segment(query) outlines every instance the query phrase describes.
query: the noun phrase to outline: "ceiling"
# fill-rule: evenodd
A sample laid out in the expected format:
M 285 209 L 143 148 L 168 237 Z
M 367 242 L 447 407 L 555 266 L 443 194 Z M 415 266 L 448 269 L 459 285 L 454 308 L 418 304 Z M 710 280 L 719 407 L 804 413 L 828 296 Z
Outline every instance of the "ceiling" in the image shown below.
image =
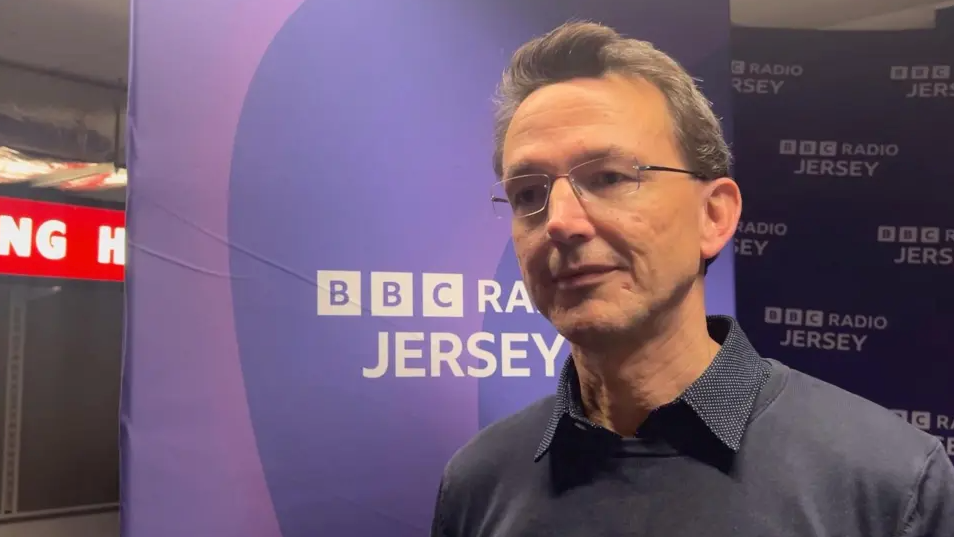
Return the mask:
M 122 200 L 125 188 L 123 136 L 125 113 L 124 104 L 129 58 L 129 28 L 130 0 L 0 0 L 0 78 L 8 83 L 0 85 L 0 111 L 11 117 L 30 118 L 57 129 L 58 138 L 76 144 L 62 147 L 62 154 L 82 154 L 87 162 L 112 162 L 104 172 L 92 175 L 84 168 L 59 171 L 43 177 L 58 175 L 55 182 L 61 187 L 77 183 L 85 195 Z M 833 30 L 857 30 L 930 28 L 934 26 L 936 9 L 954 5 L 953 0 L 761 0 L 731 0 L 732 23 L 742 26 Z M 99 148 L 115 157 L 93 156 L 92 134 L 110 143 Z M 104 188 L 87 189 L 87 182 L 110 183 Z M 13 145 L 36 151 L 26 142 L 14 140 Z M 26 132 L 30 129 L 14 129 L 0 133 Z
M 922 0 L 731 0 L 732 23 L 744 26 L 836 30 L 892 30 L 922 28 L 934 27 L 935 10 L 954 5 L 954 1 Z
M 95 80 L 125 85 L 128 70 L 129 0 L 15 0 L 0 3 L 0 60 L 71 73 Z M 830 29 L 884 29 L 927 28 L 933 25 L 935 7 L 954 5 L 954 1 L 920 0 L 731 0 L 733 23 L 746 26 Z

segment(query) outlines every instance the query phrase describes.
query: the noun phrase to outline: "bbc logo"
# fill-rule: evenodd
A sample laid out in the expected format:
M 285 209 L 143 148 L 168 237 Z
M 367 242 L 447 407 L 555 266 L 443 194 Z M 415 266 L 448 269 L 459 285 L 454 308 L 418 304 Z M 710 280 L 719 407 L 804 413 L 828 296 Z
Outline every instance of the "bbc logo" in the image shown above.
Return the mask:
M 922 65 L 920 66 L 892 66 L 890 70 L 890 78 L 893 80 L 948 80 L 951 76 L 951 67 L 948 65 L 938 65 L 930 66 Z
M 833 157 L 837 156 L 838 141 L 792 140 L 781 140 L 779 149 L 780 155 L 796 155 L 814 157 Z
M 361 271 L 317 271 L 318 300 L 316 313 L 320 316 L 363 316 L 366 310 L 372 317 L 413 317 L 415 313 L 415 298 L 419 296 L 421 303 L 421 314 L 425 317 L 454 317 L 459 318 L 464 316 L 464 283 L 462 274 L 424 273 L 420 275 L 420 295 L 415 295 L 415 274 L 407 272 L 369 272 L 367 298 L 364 293 Z M 366 308 L 364 301 L 365 297 L 368 303 Z
M 782 324 L 790 326 L 802 326 L 814 328 L 819 328 L 824 326 L 824 312 L 817 310 L 806 310 L 794 308 L 766 307 L 764 319 L 765 323 L 770 324 Z
M 878 242 L 892 243 L 919 244 L 938 244 L 941 240 L 941 229 L 937 227 L 895 226 L 879 226 L 877 232 Z
M 931 412 L 925 411 L 913 411 L 909 412 L 905 410 L 894 410 L 893 412 L 903 419 L 904 421 L 908 422 L 922 430 L 930 430 L 932 423 L 932 416 Z
M 746 72 L 746 61 L 734 60 L 731 63 L 731 75 L 744 75 Z

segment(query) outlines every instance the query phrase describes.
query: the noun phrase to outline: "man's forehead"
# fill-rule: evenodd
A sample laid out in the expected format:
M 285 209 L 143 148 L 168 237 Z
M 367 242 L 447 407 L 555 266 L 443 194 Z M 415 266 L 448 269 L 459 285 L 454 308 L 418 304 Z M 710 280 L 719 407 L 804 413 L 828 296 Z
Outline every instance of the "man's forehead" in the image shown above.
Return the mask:
M 521 148 L 512 158 L 504 160 L 504 177 L 510 177 L 533 173 L 559 173 L 568 171 L 573 168 L 582 164 L 602 159 L 624 158 L 639 161 L 638 150 L 632 147 L 627 147 L 614 143 L 604 144 L 580 144 L 574 148 L 558 148 L 554 146 L 549 146 L 536 150 L 532 148 Z
M 530 95 L 517 109 L 503 143 L 503 163 L 505 175 L 513 176 L 505 170 L 517 170 L 542 165 L 564 168 L 589 159 L 616 154 L 638 157 L 647 143 L 658 137 L 672 133 L 665 100 L 660 91 L 647 82 L 617 76 L 594 79 L 577 79 L 544 87 Z
M 513 121 L 522 121 L 552 112 L 555 108 L 570 115 L 575 112 L 613 114 L 626 113 L 656 116 L 667 111 L 667 105 L 665 97 L 655 85 L 643 79 L 610 74 L 599 78 L 576 78 L 544 86 L 531 93 L 518 107 L 513 117 Z

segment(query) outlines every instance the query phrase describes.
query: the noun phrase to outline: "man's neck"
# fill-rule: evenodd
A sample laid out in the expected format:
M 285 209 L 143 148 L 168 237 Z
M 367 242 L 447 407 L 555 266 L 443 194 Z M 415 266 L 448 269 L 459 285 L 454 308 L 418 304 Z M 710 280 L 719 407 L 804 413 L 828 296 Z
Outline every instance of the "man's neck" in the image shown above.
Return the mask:
M 702 375 L 720 347 L 708 334 L 703 300 L 697 301 L 688 298 L 682 311 L 673 312 L 670 318 L 662 320 L 631 349 L 613 356 L 590 352 L 585 349 L 573 348 L 573 357 L 580 382 L 583 408 L 589 418 L 596 423 L 623 436 L 633 436 L 652 410 L 675 400 L 696 380 Z

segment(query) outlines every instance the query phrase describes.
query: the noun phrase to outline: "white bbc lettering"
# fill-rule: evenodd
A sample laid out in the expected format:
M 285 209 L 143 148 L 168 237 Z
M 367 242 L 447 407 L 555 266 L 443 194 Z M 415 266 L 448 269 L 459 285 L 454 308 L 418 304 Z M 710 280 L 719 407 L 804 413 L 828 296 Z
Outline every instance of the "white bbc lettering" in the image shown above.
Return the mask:
M 796 140 L 780 140 L 780 147 L 779 151 L 781 155 L 794 155 L 798 154 L 798 144 Z
M 931 413 L 927 411 L 911 411 L 910 415 L 911 417 L 911 423 L 917 427 L 923 430 L 930 430 L 932 420 Z
M 904 243 L 917 243 L 919 235 L 919 228 L 914 226 L 902 226 L 899 228 L 898 241 Z
M 818 147 L 818 155 L 824 157 L 834 157 L 838 155 L 838 142 L 834 141 L 820 141 Z
M 802 66 L 798 65 L 768 64 L 762 64 L 755 62 L 749 63 L 749 74 L 755 75 L 784 76 L 798 77 L 803 74 L 803 70 Z
M 941 244 L 954 242 L 954 229 L 942 229 L 938 227 L 930 226 L 921 227 L 913 226 L 879 226 L 877 230 L 877 242 L 906 244 L 911 246 L 901 246 L 892 263 L 899 264 L 935 266 L 954 266 L 954 247 L 940 246 Z
M 835 160 L 827 159 L 808 159 L 804 158 L 800 159 L 799 166 L 794 173 L 797 175 L 814 176 L 841 177 L 873 177 L 880 163 L 857 160 L 853 160 L 839 159 Z
M 520 347 L 514 347 L 514 343 L 526 343 L 529 339 L 529 334 L 523 333 L 503 333 L 501 336 L 501 356 L 511 358 L 508 360 L 502 360 L 502 375 L 506 377 L 529 377 L 532 372 L 529 368 L 516 366 L 512 363 L 516 360 L 525 360 L 527 357 L 527 351 Z
M 918 83 L 914 83 L 910 86 L 905 95 L 906 98 L 954 98 L 954 83 L 942 82 L 922 82 Z
M 954 98 L 954 83 L 949 82 L 951 75 L 951 65 L 920 65 L 916 66 L 892 66 L 890 72 L 891 80 L 912 81 L 905 91 L 905 98 L 933 99 L 938 98 Z
M 918 65 L 916 66 L 893 66 L 890 70 L 890 77 L 894 80 L 925 80 L 929 79 L 940 80 L 944 80 L 950 78 L 950 65 L 936 65 L 932 66 L 924 65 Z
M 787 235 L 787 225 L 783 223 L 753 222 L 747 221 L 740 221 L 737 228 L 737 234 L 741 236 L 734 237 L 734 247 L 736 255 L 745 256 L 763 256 L 770 241 L 764 237 L 781 237 Z
M 16 219 L 8 215 L 0 215 L 0 256 L 8 256 L 12 255 L 25 258 L 32 257 L 34 246 L 38 255 L 46 260 L 57 261 L 64 259 L 67 253 L 66 224 L 59 220 L 49 220 L 43 221 L 34 229 L 34 222 L 32 218 L 24 217 Z
M 422 297 L 423 309 L 422 313 L 424 317 L 464 317 L 464 291 L 463 274 L 446 274 L 424 273 L 422 277 Z
M 736 77 L 732 79 L 732 86 L 737 93 L 746 94 L 767 94 L 776 95 L 780 93 L 786 81 L 780 80 L 760 79 Z
M 824 312 L 817 310 L 806 310 L 805 315 L 805 326 L 812 327 L 823 327 L 824 323 Z
M 909 68 L 906 66 L 892 66 L 890 70 L 890 78 L 893 80 L 906 80 L 909 76 Z
M 878 242 L 895 242 L 897 239 L 897 228 L 894 226 L 878 226 L 877 237 Z
M 877 316 L 855 314 L 855 315 L 835 313 L 828 313 L 828 326 L 835 327 L 863 329 L 885 330 L 888 326 L 888 321 L 886 317 L 881 315 Z
M 478 296 L 477 301 L 479 314 L 491 310 L 497 313 L 512 313 L 518 310 L 528 313 L 535 312 L 530 296 L 523 282 L 518 280 L 511 287 L 505 304 L 501 305 L 500 299 L 503 292 L 500 283 L 492 280 L 478 280 Z
M 899 146 L 896 144 L 877 144 L 871 143 L 869 144 L 843 143 L 841 147 L 841 153 L 845 155 L 852 156 L 883 157 L 896 157 L 899 153 Z
M 357 271 L 330 271 L 325 270 L 317 272 L 317 315 L 322 316 L 362 316 L 361 272 Z
M 103 264 L 125 265 L 125 229 L 122 227 L 114 228 L 107 226 L 99 226 L 99 232 L 97 258 L 98 263 Z
M 778 95 L 782 90 L 787 81 L 780 79 L 786 77 L 799 77 L 804 73 L 801 65 L 790 65 L 754 62 L 748 63 L 744 61 L 734 60 L 731 65 L 732 83 L 734 90 L 741 94 L 768 95 Z
M 932 429 L 947 430 L 954 430 L 954 419 L 950 416 L 939 414 L 934 415 L 930 411 L 916 410 L 909 411 L 905 410 L 894 410 L 892 411 L 907 422 L 923 430 L 928 431 Z
M 787 224 L 783 223 L 751 222 L 752 221 L 740 221 L 738 225 L 737 232 L 750 235 L 759 235 L 782 236 L 787 235 Z
M 810 309 L 806 310 L 795 308 L 766 308 L 766 322 L 773 324 L 782 324 L 793 326 L 822 327 L 824 322 L 824 312 Z
M 413 273 L 397 272 L 370 272 L 370 311 L 372 316 L 399 317 L 411 317 L 414 313 L 413 286 Z
M 937 227 L 922 227 L 920 234 L 920 242 L 923 244 L 938 244 L 940 241 L 941 230 Z
M 935 428 L 941 430 L 947 430 L 954 431 L 954 417 L 948 415 L 942 414 L 937 414 L 935 417 Z
M 820 310 L 793 308 L 765 307 L 764 320 L 767 324 L 784 325 L 790 327 L 785 329 L 784 338 L 779 342 L 780 346 L 786 347 L 853 352 L 860 352 L 868 338 L 867 335 L 844 332 L 832 329 L 838 328 L 865 329 L 887 329 L 887 319 L 882 316 L 848 315 L 833 313 L 826 313 Z
M 942 414 L 936 414 L 932 416 L 932 413 L 928 411 L 918 411 L 894 410 L 893 412 L 909 423 L 922 430 L 927 431 L 936 430 L 939 434 L 936 433 L 932 435 L 939 440 L 945 451 L 948 456 L 954 457 L 954 436 L 947 436 L 944 432 L 954 431 L 954 417 Z
M 812 140 L 797 140 L 785 139 L 780 141 L 779 151 L 780 155 L 794 155 L 801 156 L 794 174 L 806 176 L 827 177 L 874 177 L 880 165 L 880 161 L 872 161 L 871 158 L 884 158 L 898 156 L 900 147 L 896 144 L 852 143 L 829 140 L 820 141 Z M 851 157 L 865 157 L 870 160 L 864 160 Z
M 896 264 L 920 265 L 933 266 L 950 266 L 954 265 L 954 248 L 948 247 L 906 246 L 900 248 L 897 256 L 892 260 Z
M 861 352 L 865 342 L 869 336 L 838 332 L 796 329 L 787 329 L 784 339 L 780 342 L 781 346 L 785 347 L 852 352 Z
M 768 245 L 768 241 L 763 239 L 759 239 L 739 237 L 734 237 L 734 250 L 737 255 L 744 256 L 754 256 L 758 257 L 763 256 Z
M 400 378 L 440 377 L 446 369 L 453 377 L 487 378 L 497 373 L 504 377 L 527 377 L 531 375 L 531 368 L 527 366 L 528 348 L 534 348 L 544 359 L 544 374 L 549 377 L 555 376 L 555 362 L 566 340 L 558 334 L 550 340 L 538 333 L 505 333 L 497 335 L 486 332 L 475 333 L 463 340 L 456 334 L 445 332 L 427 334 L 422 332 L 379 332 L 378 337 L 378 360 L 374 367 L 364 367 L 361 372 L 365 378 L 381 378 L 389 375 Z M 472 364 L 464 366 L 460 360 L 466 357 Z M 425 359 L 424 349 L 429 349 L 429 359 Z M 487 348 L 496 346 L 493 350 Z
M 371 317 L 413 317 L 415 310 L 415 274 L 408 272 L 377 272 L 371 271 L 369 277 L 368 308 Z M 323 271 L 318 271 L 318 316 L 364 316 L 362 297 L 362 275 L 360 271 Z M 423 317 L 463 317 L 465 303 L 463 274 L 422 273 L 421 278 L 421 313 Z
M 929 66 L 923 65 L 918 66 L 913 66 L 910 71 L 910 78 L 917 80 L 922 80 L 929 79 L 931 70 Z
M 464 371 L 458 361 L 463 351 L 463 343 L 458 335 L 451 333 L 432 333 L 430 339 L 430 355 L 431 375 L 436 377 L 440 376 L 443 364 L 446 364 L 453 376 L 458 377 L 464 376 Z M 387 341 L 387 337 L 386 333 L 379 333 L 379 357 L 381 352 L 380 348 L 382 343 L 382 334 L 384 335 L 384 339 L 383 343 L 386 349 Z M 379 363 L 376 369 L 381 369 L 381 364 Z

